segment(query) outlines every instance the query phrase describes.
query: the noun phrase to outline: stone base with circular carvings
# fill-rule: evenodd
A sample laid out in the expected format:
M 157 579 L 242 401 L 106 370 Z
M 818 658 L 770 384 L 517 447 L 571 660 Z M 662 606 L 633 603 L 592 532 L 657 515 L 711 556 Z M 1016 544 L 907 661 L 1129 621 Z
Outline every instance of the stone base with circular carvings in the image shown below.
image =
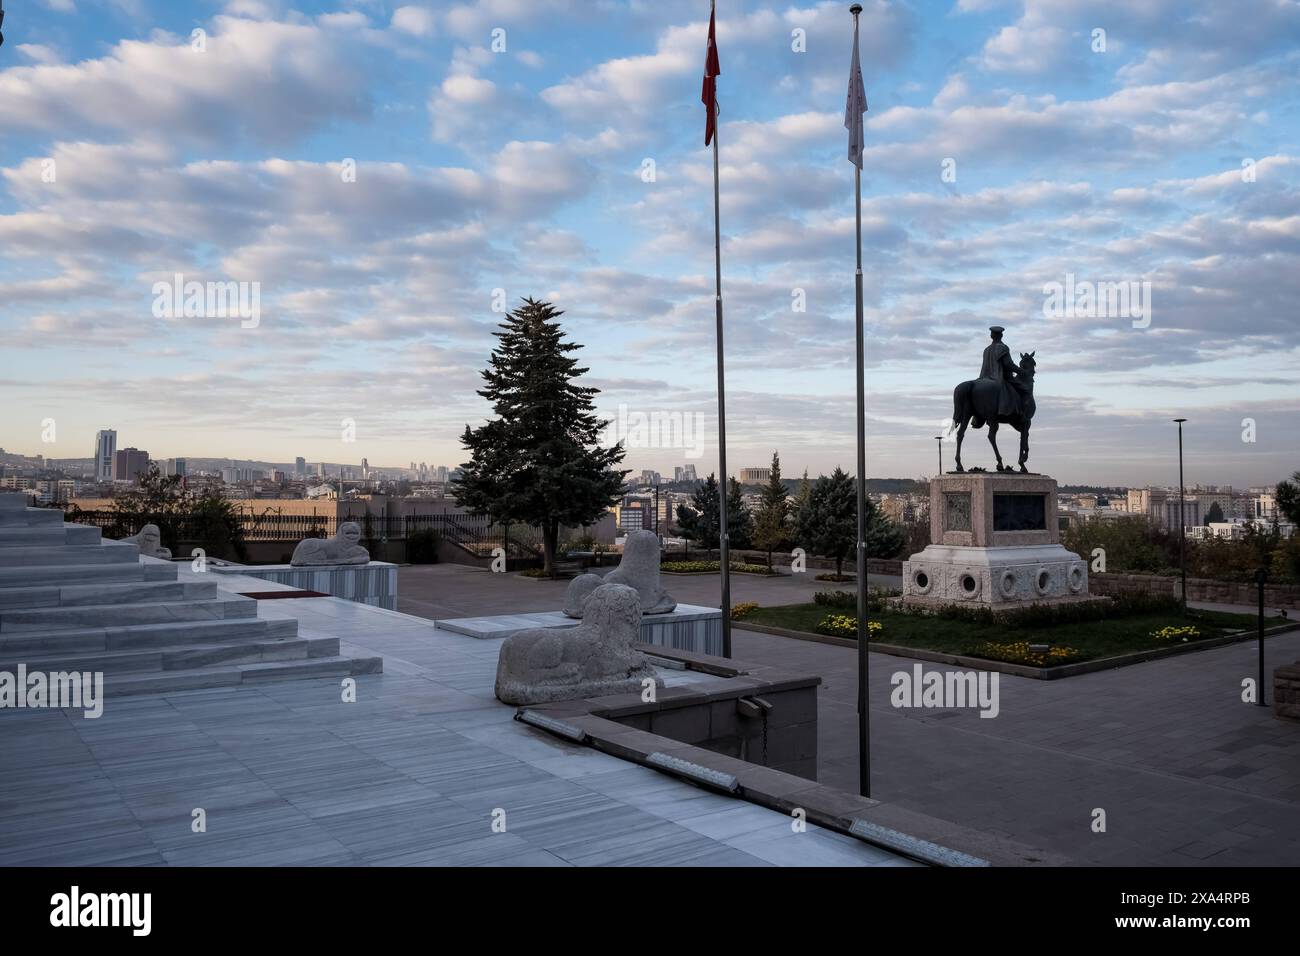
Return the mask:
M 1058 544 L 1021 546 L 979 547 L 932 545 L 903 563 L 903 603 L 931 606 L 947 604 L 979 605 L 1003 608 L 1040 603 L 1073 602 L 1088 598 L 1087 562 Z

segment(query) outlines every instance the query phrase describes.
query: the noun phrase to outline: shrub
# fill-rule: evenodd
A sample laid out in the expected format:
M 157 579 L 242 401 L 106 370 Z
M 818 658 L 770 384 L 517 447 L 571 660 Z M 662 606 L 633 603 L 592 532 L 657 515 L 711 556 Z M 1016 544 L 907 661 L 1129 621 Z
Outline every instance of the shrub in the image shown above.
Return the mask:
M 904 613 L 928 615 L 984 626 L 997 626 L 1011 630 L 1037 629 L 1084 622 L 1109 620 L 1157 614 L 1180 615 L 1182 611 L 1181 603 L 1173 595 L 1142 592 L 1125 592 L 1107 601 L 1096 601 L 1062 604 L 1036 604 L 1022 608 L 999 610 L 983 606 L 975 607 L 948 605 L 933 609 L 905 606 L 896 609 Z
M 838 614 L 833 614 L 825 617 L 816 625 L 815 631 L 819 634 L 851 639 L 856 639 L 857 633 L 857 616 Z M 883 631 L 883 624 L 878 621 L 867 621 L 868 640 L 873 639 Z
M 412 564 L 429 564 L 437 562 L 437 550 L 439 539 L 438 533 L 433 528 L 425 528 L 412 532 L 407 538 L 407 561 Z
M 661 571 L 671 573 L 697 573 L 716 572 L 720 570 L 720 561 L 678 561 L 662 562 Z M 745 573 L 765 575 L 774 575 L 778 573 L 763 565 L 732 562 L 729 566 L 731 570 Z
M 760 606 L 755 602 L 742 602 L 733 606 L 731 610 L 731 620 L 739 620 L 752 611 Z
M 966 652 L 971 656 L 1000 661 L 1044 667 L 1068 663 L 1082 655 L 1079 650 L 1063 645 L 1051 645 L 1045 652 L 1031 650 L 1029 641 L 1019 642 L 982 642 Z
M 832 608 L 850 610 L 856 613 L 857 601 L 856 592 L 841 590 L 833 591 L 819 591 L 814 594 L 814 602 L 819 605 Z M 873 589 L 869 590 L 867 598 L 867 611 L 879 612 L 887 609 L 889 598 L 896 596 L 900 592 L 896 589 Z

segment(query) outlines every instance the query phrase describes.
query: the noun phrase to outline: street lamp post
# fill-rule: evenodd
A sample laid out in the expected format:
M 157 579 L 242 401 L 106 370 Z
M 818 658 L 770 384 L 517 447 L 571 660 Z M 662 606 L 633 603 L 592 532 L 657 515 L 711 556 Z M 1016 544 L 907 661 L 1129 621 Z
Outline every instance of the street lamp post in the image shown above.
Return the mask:
M 1186 417 L 1173 419 L 1178 425 L 1179 469 L 1180 484 L 1179 495 L 1179 528 L 1180 532 L 1179 549 L 1182 612 L 1186 615 L 1187 605 L 1185 550 L 1186 532 L 1185 509 L 1185 493 L 1183 451 L 1183 423 L 1187 421 Z

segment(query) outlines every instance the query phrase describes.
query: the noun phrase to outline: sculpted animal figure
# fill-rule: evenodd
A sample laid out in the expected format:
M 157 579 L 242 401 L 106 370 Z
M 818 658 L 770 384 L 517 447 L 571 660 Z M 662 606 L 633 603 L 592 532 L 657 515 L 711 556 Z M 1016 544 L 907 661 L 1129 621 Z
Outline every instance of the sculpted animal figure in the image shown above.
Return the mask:
M 980 378 L 961 383 L 954 391 L 953 425 L 957 428 L 956 472 L 964 472 L 961 460 L 962 443 L 968 426 L 980 428 L 987 424 L 989 428 L 989 439 L 994 451 L 999 472 L 1016 470 L 1004 464 L 996 441 L 997 428 L 1004 423 L 1018 430 L 1020 436 L 1019 471 L 1026 474 L 1029 451 L 1029 431 L 1036 407 L 1033 395 L 1033 386 L 1036 363 L 1034 352 L 1021 353 L 1018 366 L 1010 360 L 1009 349 L 1001 342 L 1003 329 L 996 326 L 991 328 L 993 341 L 985 351 Z
M 369 553 L 360 545 L 361 531 L 356 522 L 346 522 L 340 525 L 335 535 L 328 539 L 308 538 L 297 544 L 289 563 L 294 567 L 346 564 L 367 564 L 370 560 Z

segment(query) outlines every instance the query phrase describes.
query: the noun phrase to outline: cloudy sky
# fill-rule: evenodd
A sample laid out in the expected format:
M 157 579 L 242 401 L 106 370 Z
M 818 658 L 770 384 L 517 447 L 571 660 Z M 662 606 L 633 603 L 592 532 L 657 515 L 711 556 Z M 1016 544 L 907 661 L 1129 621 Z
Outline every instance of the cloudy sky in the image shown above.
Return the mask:
M 476 389 L 502 298 L 546 297 L 563 309 L 605 413 L 702 416 L 704 448 L 632 448 L 626 464 L 665 471 L 691 460 L 704 473 L 716 463 L 711 166 L 699 94 L 708 11 L 706 0 L 398 0 L 10 0 L 0 67 L 0 446 L 23 453 L 85 458 L 102 426 L 153 455 L 457 464 L 459 431 L 488 412 Z M 1037 352 L 1033 466 L 1068 482 L 1176 482 L 1176 414 L 1188 416 L 1188 482 L 1268 484 L 1300 467 L 1300 97 L 1300 4 L 1291 0 L 958 0 L 865 1 L 861 55 L 868 94 L 863 212 L 867 323 L 869 474 L 929 475 L 954 384 L 976 375 L 989 324 L 1005 325 L 1012 352 Z M 842 122 L 852 26 L 846 5 L 722 1 L 719 14 L 722 220 L 730 465 L 763 465 L 778 448 L 788 473 L 853 464 L 853 180 Z M 258 283 L 259 317 L 157 315 L 154 285 L 186 281 Z M 1149 282 L 1150 321 L 1102 311 L 1045 315 L 1045 283 Z M 983 431 L 969 435 L 966 464 L 992 464 Z M 1003 429 L 1003 452 L 1014 458 L 1016 433 Z M 355 443 L 343 442 L 342 419 L 355 421 Z

